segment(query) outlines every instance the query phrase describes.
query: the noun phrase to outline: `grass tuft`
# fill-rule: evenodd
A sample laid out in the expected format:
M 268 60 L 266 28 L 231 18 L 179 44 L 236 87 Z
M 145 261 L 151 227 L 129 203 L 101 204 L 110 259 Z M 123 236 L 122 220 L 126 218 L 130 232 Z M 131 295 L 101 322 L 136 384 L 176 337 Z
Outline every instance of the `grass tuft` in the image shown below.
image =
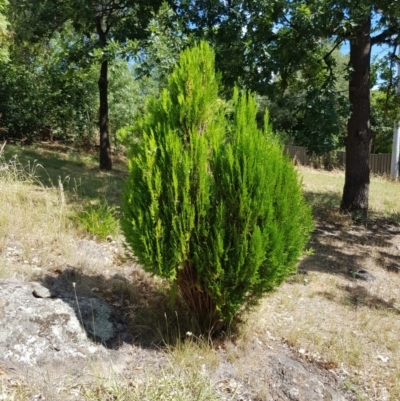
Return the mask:
M 213 388 L 213 386 L 206 374 L 202 371 L 201 366 L 197 366 L 196 369 L 183 369 L 171 361 L 168 366 L 160 371 L 154 372 L 146 372 L 140 377 L 133 376 L 131 379 L 110 377 L 106 378 L 100 377 L 96 385 L 89 387 L 82 392 L 86 400 L 107 400 L 130 401 L 152 401 L 156 400 L 173 401 L 216 401 L 220 399 Z
M 118 232 L 119 224 L 117 218 L 117 212 L 116 207 L 110 207 L 106 200 L 100 201 L 98 204 L 86 199 L 83 207 L 72 216 L 72 219 L 78 222 L 78 225 L 88 232 L 100 239 L 104 240 L 108 237 L 114 237 Z

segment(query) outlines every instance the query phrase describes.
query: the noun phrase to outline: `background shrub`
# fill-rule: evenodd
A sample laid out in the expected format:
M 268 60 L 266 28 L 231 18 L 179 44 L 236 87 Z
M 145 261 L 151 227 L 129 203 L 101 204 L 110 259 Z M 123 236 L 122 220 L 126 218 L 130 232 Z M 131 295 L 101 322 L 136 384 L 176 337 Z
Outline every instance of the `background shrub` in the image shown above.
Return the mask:
M 283 153 L 269 126 L 267 113 L 264 132 L 258 129 L 256 121 L 257 105 L 253 95 L 235 90 L 230 110 L 218 96 L 219 78 L 215 73 L 213 51 L 204 41 L 196 46 L 183 52 L 159 100 L 152 99 L 143 118 L 139 123 L 140 139 L 132 145 L 129 163 L 130 173 L 124 196 L 123 228 L 127 241 L 146 270 L 171 280 L 204 329 L 217 331 L 228 326 L 239 312 L 280 283 L 296 269 L 296 264 L 308 239 L 312 224 L 311 211 L 304 201 L 296 171 Z

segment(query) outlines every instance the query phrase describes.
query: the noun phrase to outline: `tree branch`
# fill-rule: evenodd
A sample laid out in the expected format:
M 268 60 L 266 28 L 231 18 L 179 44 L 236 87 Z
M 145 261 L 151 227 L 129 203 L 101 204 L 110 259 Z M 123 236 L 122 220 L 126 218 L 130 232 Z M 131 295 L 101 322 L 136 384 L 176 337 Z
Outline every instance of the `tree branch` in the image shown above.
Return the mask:
M 337 41 L 335 45 L 323 58 L 326 63 L 326 59 L 333 53 L 333 51 L 346 39 L 342 38 L 341 39 Z
M 398 36 L 400 30 L 398 26 L 394 26 L 391 26 L 387 29 L 379 34 L 373 37 L 371 37 L 371 45 L 379 44 L 388 43 L 388 44 L 393 43 L 394 39 L 391 37 L 395 35 Z

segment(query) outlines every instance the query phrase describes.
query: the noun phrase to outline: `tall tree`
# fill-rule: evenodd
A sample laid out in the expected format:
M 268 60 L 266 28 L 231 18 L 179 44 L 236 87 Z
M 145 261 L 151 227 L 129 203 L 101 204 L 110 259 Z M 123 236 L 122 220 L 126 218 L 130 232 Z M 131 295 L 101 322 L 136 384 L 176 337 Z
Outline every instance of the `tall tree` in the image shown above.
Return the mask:
M 346 159 L 345 182 L 342 198 L 341 209 L 345 212 L 350 212 L 355 219 L 366 220 L 368 212 L 369 184 L 370 180 L 369 157 L 372 137 L 371 133 L 370 120 L 371 111 L 370 102 L 371 52 L 372 46 L 385 43 L 395 47 L 398 42 L 398 34 L 400 30 L 400 20 L 399 7 L 394 2 L 386 0 L 371 1 L 345 0 L 335 1 L 299 0 L 291 3 L 297 5 L 296 14 L 300 11 L 306 17 L 298 20 L 298 24 L 292 24 L 291 19 L 288 23 L 289 27 L 310 38 L 314 38 L 314 42 L 318 42 L 320 37 L 332 39 L 338 45 L 347 39 L 350 43 L 349 87 L 350 116 L 348 120 L 345 143 L 346 147 Z
M 20 29 L 21 36 L 32 40 L 36 40 L 51 36 L 55 31 L 60 29 L 67 21 L 72 21 L 75 29 L 100 64 L 100 71 L 98 83 L 99 93 L 99 121 L 100 143 L 100 170 L 108 170 L 112 168 L 111 150 L 109 134 L 108 99 L 108 84 L 109 64 L 110 60 L 114 59 L 121 49 L 126 48 L 132 41 L 142 39 L 149 33 L 146 29 L 148 23 L 153 14 L 160 6 L 163 0 L 68 0 L 64 1 L 54 0 L 12 0 L 13 14 L 20 28 L 28 26 L 26 30 Z
M 368 209 L 370 175 L 369 164 L 369 158 L 371 142 L 370 117 L 370 72 L 372 39 L 371 15 L 372 8 L 368 7 L 360 16 L 354 9 L 349 10 L 349 16 L 353 19 L 355 28 L 350 31 L 350 65 L 352 69 L 349 81 L 349 99 L 351 107 L 351 113 L 348 123 L 346 143 L 346 159 L 345 182 L 341 206 L 341 210 L 363 214 L 355 217 L 366 217 Z
M 349 97 L 351 112 L 347 127 L 346 150 L 346 161 L 345 182 L 341 205 L 343 211 L 352 213 L 353 217 L 363 220 L 367 219 L 370 177 L 369 158 L 372 137 L 370 120 L 371 114 L 370 89 L 371 69 L 371 52 L 372 46 L 385 43 L 393 46 L 397 45 L 400 28 L 400 16 L 394 2 L 386 0 L 376 1 L 367 0 L 361 1 L 347 1 L 340 2 L 338 11 L 332 15 L 331 30 L 331 35 L 334 35 L 334 28 L 340 32 L 337 36 L 338 40 L 350 40 L 350 56 Z M 327 5 L 329 11 L 336 5 L 329 1 Z

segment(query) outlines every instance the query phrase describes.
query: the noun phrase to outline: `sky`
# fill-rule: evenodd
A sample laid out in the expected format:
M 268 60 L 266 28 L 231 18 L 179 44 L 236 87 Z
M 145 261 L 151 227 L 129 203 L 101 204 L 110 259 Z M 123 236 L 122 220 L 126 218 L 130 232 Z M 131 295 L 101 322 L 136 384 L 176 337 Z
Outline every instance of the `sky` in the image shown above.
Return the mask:
M 386 56 L 392 49 L 386 44 L 379 44 L 381 45 L 376 45 L 372 46 L 371 55 L 371 62 L 374 62 L 375 57 L 380 58 Z M 349 41 L 345 41 L 342 45 L 340 49 L 340 50 L 342 54 L 349 54 L 350 50 L 350 45 Z M 374 89 L 378 89 L 378 85 L 373 88 Z M 378 83 L 380 82 L 378 79 Z
M 374 45 L 372 48 L 371 56 L 372 54 L 372 59 L 376 56 L 381 57 L 385 56 L 389 51 L 389 46 L 387 45 Z M 342 54 L 348 54 L 350 50 L 350 45 L 349 41 L 345 41 L 341 46 L 341 50 Z

